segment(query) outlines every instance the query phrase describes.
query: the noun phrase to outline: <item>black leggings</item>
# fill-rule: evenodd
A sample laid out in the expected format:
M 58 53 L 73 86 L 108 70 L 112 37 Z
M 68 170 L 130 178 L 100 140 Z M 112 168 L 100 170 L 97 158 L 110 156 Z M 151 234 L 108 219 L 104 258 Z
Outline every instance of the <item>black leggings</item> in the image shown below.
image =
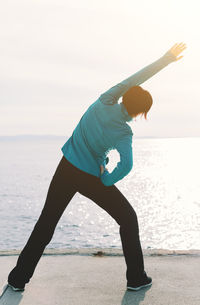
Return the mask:
M 10 273 L 7 280 L 19 286 L 28 283 L 33 274 L 37 264 L 45 248 L 52 238 L 56 226 L 65 209 L 76 192 L 77 192 L 89 198 L 106 211 L 110 216 L 114 218 L 119 225 L 119 229 L 123 251 L 127 267 L 126 276 L 128 282 L 131 283 L 138 279 L 144 273 L 144 267 L 143 256 L 139 236 L 139 232 L 137 216 L 132 206 L 115 185 L 109 186 L 104 186 L 99 177 L 94 176 L 79 169 L 73 165 L 63 156 L 60 161 L 54 174 L 49 187 L 45 203 L 40 216 L 24 248 L 19 255 L 16 266 Z

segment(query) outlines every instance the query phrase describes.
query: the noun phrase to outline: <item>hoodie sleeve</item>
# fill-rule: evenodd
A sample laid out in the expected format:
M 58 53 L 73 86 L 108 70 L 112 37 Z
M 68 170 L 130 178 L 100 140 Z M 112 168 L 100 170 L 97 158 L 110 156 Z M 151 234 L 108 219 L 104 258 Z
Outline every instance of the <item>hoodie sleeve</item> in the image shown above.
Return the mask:
M 100 177 L 100 178 L 102 182 L 105 186 L 110 186 L 122 179 L 130 172 L 133 166 L 133 162 L 132 143 L 132 134 L 128 135 L 126 135 L 116 144 L 116 148 L 118 151 L 120 155 L 120 160 L 117 164 L 113 171 L 110 173 L 105 169 L 103 173 Z
M 168 54 L 163 56 L 149 65 L 148 65 L 134 74 L 112 87 L 108 90 L 102 94 L 101 94 L 99 98 L 102 103 L 111 105 L 117 103 L 118 99 L 126 93 L 130 88 L 134 86 L 138 86 L 150 78 L 170 63 L 174 61 L 175 57 L 171 54 Z

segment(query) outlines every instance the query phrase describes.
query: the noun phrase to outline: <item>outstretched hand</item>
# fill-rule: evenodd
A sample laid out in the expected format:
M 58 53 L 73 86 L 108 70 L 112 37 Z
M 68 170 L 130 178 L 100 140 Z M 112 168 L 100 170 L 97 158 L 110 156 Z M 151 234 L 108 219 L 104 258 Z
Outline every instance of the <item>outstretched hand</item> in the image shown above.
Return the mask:
M 175 44 L 166 52 L 164 56 L 170 56 L 174 57 L 174 60 L 172 61 L 177 61 L 181 59 L 183 56 L 184 55 L 180 56 L 179 55 L 181 52 L 182 54 L 182 51 L 186 49 L 186 44 L 184 43 L 177 43 Z

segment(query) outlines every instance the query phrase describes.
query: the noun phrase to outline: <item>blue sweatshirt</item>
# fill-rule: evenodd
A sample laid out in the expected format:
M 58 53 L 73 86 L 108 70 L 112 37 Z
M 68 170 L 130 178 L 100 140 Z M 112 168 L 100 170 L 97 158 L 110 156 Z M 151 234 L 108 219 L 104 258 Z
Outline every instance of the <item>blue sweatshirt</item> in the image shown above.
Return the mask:
M 102 182 L 105 186 L 110 186 L 122 179 L 130 172 L 133 166 L 132 141 L 133 133 L 130 126 L 126 123 L 133 119 L 128 113 L 123 103 L 118 103 L 119 98 L 127 92 L 131 87 L 139 85 L 154 75 L 170 63 L 176 59 L 172 54 L 166 54 L 156 61 L 114 86 L 104 93 L 100 95 L 98 99 L 92 104 L 88 108 L 79 121 L 71 136 L 63 146 L 61 149 L 65 158 L 75 166 L 81 170 L 100 178 Z M 100 165 L 105 166 L 108 162 L 107 154 L 112 149 L 117 149 L 120 155 L 120 160 L 111 173 L 106 168 L 102 175 L 100 172 Z

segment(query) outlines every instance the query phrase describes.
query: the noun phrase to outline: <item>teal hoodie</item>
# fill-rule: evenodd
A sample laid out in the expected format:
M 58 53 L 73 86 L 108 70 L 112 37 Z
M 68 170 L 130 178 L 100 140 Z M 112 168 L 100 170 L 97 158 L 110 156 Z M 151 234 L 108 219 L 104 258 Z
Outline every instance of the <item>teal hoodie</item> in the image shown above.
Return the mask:
M 130 172 L 133 167 L 132 141 L 133 133 L 131 128 L 127 123 L 133 119 L 128 113 L 123 103 L 118 103 L 119 98 L 125 94 L 131 87 L 139 85 L 154 75 L 170 63 L 176 59 L 172 54 L 166 54 L 146 67 L 114 86 L 104 93 L 100 95 L 96 101 L 90 105 L 79 121 L 71 136 L 63 146 L 61 149 L 65 158 L 75 166 L 81 170 L 100 178 L 102 182 L 105 186 L 110 186 L 122 179 Z M 100 172 L 100 165 L 106 166 L 109 160 L 107 156 L 108 152 L 112 149 L 116 149 L 120 155 L 120 160 L 111 173 L 106 168 L 102 175 Z

